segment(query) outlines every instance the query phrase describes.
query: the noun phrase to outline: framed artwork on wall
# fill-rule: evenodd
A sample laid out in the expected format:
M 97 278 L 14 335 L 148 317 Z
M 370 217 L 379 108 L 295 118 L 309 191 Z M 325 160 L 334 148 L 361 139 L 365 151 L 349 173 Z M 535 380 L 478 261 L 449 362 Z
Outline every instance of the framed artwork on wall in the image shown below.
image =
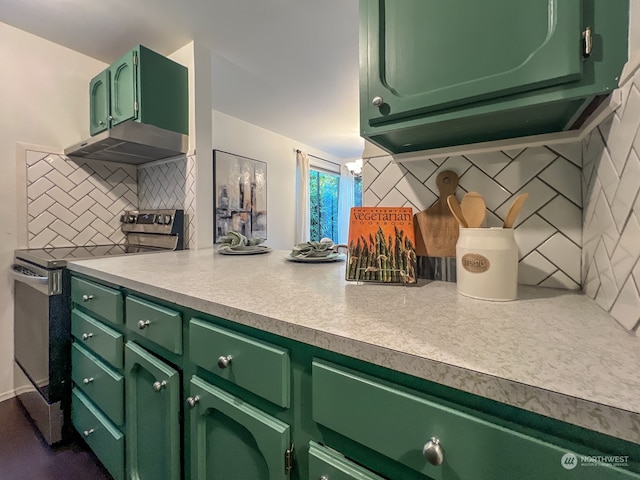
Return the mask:
M 224 236 L 231 230 L 250 238 L 267 238 L 267 163 L 261 161 L 215 149 L 213 153 L 214 215 L 214 244 L 219 243 Z

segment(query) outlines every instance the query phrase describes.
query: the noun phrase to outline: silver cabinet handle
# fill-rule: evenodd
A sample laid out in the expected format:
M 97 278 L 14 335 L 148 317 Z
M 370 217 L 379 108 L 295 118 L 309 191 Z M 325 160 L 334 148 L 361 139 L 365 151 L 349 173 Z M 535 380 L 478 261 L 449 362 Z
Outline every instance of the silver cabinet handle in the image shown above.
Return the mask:
M 105 123 L 105 122 L 101 120 L 97 123 L 99 123 L 99 125 L 104 125 Z
M 138 328 L 141 330 L 143 330 L 150 325 L 150 321 L 148 320 L 140 320 L 137 324 Z
M 329 477 L 325 475 L 323 475 L 318 479 L 321 480 L 329 480 Z
M 153 383 L 153 387 L 154 391 L 159 392 L 164 388 L 166 387 L 167 383 L 167 382 L 163 380 L 164 381 L 157 381 Z
M 85 340 L 87 340 L 93 337 L 94 336 L 93 333 L 83 333 L 82 335 L 82 339 Z
M 94 299 L 94 296 L 92 295 L 86 295 L 86 294 L 82 296 L 83 303 L 88 301 Z
M 220 369 L 226 369 L 231 363 L 233 358 L 232 355 L 223 356 L 225 355 L 218 357 L 217 364 Z
M 424 445 L 423 450 L 423 455 L 432 465 L 437 466 L 442 464 L 444 460 L 444 453 L 439 439 L 435 437 L 431 437 L 429 441 Z
M 587 58 L 591 55 L 592 51 L 592 45 L 593 41 L 592 34 L 592 29 L 588 26 L 583 32 L 582 37 L 583 35 L 583 57 Z
M 382 106 L 384 102 L 383 98 L 380 96 L 375 96 L 372 100 L 372 102 L 373 106 L 378 107 Z
M 186 400 L 186 404 L 187 404 L 189 408 L 193 408 L 199 403 L 200 397 L 196 395 L 197 396 L 192 397 L 188 397 Z
M 83 381 L 84 384 L 88 384 L 93 382 L 94 380 L 94 378 L 92 377 L 87 377 L 89 378 L 84 378 Z
M 87 437 L 93 433 L 94 433 L 95 430 L 93 429 L 88 429 L 90 430 L 85 430 L 83 433 L 85 437 Z

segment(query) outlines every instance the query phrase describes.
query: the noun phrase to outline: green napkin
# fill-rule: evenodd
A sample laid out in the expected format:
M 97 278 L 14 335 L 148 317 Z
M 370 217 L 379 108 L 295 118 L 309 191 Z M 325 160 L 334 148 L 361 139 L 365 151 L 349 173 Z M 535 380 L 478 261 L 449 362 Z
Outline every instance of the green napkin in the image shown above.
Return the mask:
M 221 242 L 218 247 L 219 250 L 232 249 L 239 250 L 245 247 L 257 246 L 265 241 L 265 239 L 259 237 L 251 239 L 247 239 L 247 237 L 239 233 L 230 230 L 226 236 L 221 238 Z

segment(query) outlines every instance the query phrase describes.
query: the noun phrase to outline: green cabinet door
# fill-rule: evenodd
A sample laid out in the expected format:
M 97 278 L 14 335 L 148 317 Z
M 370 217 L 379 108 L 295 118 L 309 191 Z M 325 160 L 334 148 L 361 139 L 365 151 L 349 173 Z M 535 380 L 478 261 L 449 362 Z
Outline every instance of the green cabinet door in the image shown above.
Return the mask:
M 191 450 L 192 480 L 243 479 L 284 480 L 289 477 L 285 464 L 285 453 L 290 447 L 290 430 L 289 426 L 222 390 L 207 383 L 195 375 L 190 382 L 190 397 L 186 402 L 193 405 L 189 413 L 191 425 Z
M 133 49 L 125 54 L 109 68 L 110 76 L 110 98 L 111 126 L 115 126 L 124 121 L 137 118 L 138 107 L 137 102 L 137 79 L 138 53 L 137 49 Z
M 462 0 L 360 0 L 360 134 L 369 141 L 394 154 L 550 133 L 580 128 L 601 97 L 617 88 L 628 51 L 629 0 L 526 0 L 473 2 Z M 590 31 L 591 54 L 587 55 L 583 35 Z
M 582 26 L 582 0 L 485 0 L 479 3 L 463 0 L 364 0 L 368 7 L 367 26 L 368 35 L 367 106 L 371 125 L 464 104 L 572 81 L 579 79 L 582 69 L 582 56 L 580 50 Z
M 133 342 L 127 342 L 125 349 L 126 413 L 127 460 L 130 478 L 134 480 L 179 480 L 181 475 L 180 461 L 181 457 L 180 426 L 180 373 Z
M 90 81 L 90 134 L 94 135 L 107 129 L 109 125 L 110 98 L 109 91 L 109 70 L 107 69 L 100 73 Z

